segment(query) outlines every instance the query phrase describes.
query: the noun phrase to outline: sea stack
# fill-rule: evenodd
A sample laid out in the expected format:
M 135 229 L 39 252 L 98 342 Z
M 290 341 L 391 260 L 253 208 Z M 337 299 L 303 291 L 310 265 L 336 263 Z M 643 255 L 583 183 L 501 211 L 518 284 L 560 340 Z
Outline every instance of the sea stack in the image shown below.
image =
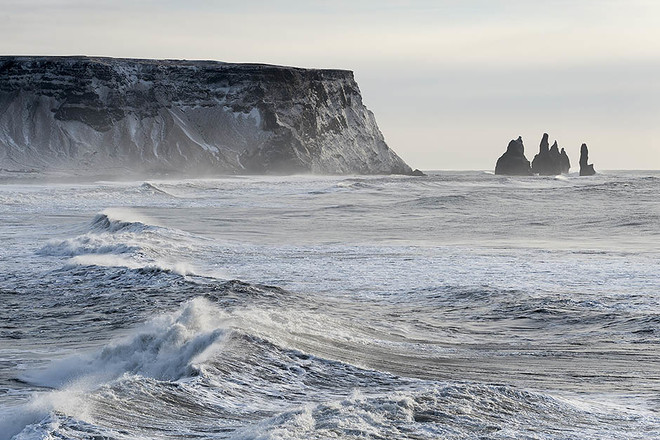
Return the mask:
M 522 137 L 519 136 L 517 140 L 511 140 L 506 151 L 497 161 L 495 169 L 495 175 L 531 175 L 532 173 L 529 160 L 528 161 L 524 154 L 524 147 Z
M 580 169 L 580 176 L 590 176 L 596 174 L 593 164 L 588 164 L 588 150 L 587 146 L 584 142 L 581 147 L 580 160 L 579 159 Z
M 570 169 L 571 165 L 570 164 L 570 160 L 564 148 L 561 148 L 560 157 L 560 163 L 561 173 L 568 173 Z
M 544 132 L 540 145 L 538 154 L 534 158 L 531 165 L 532 173 L 546 176 L 553 175 L 557 175 L 562 173 L 565 166 L 564 160 L 558 148 L 557 141 L 553 143 L 552 147 L 549 147 L 548 134 Z

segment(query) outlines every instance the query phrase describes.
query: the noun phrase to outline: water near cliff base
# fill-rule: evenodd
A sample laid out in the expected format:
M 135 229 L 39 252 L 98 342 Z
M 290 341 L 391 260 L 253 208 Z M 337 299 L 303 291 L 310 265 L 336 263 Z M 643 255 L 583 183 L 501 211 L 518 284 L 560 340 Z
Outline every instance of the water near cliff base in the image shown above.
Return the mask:
M 660 204 L 660 172 L 610 172 L 591 177 L 501 177 L 486 173 L 435 173 L 428 177 L 241 177 L 204 180 L 40 184 L 4 183 L 0 191 L 0 439 L 255 439 L 371 438 L 376 439 L 623 439 L 660 438 Z

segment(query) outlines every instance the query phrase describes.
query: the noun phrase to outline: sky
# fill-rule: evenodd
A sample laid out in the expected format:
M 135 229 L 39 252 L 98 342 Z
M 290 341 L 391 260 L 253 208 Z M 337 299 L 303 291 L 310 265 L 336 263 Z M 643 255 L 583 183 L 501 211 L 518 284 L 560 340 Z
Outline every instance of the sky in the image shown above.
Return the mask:
M 0 0 L 0 53 L 7 55 L 81 55 L 142 58 L 205 59 L 232 62 L 254 62 L 314 68 L 335 68 L 352 70 L 361 89 L 364 103 L 373 111 L 389 146 L 415 169 L 492 169 L 510 140 L 522 135 L 528 160 L 534 158 L 543 132 L 567 150 L 576 172 L 580 145 L 586 142 L 596 169 L 660 169 L 660 2 L 655 0 L 359 0 L 309 1 L 112 0 Z

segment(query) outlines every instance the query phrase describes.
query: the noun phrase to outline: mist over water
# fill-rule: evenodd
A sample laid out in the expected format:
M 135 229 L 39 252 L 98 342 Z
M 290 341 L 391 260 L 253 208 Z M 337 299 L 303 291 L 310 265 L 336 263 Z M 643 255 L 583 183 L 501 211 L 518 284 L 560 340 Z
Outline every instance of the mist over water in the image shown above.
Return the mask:
M 288 177 L 234 177 L 199 180 L 0 185 L 0 439 L 91 438 L 129 439 L 142 438 L 416 438 L 534 438 L 656 438 L 660 436 L 660 280 L 659 172 L 610 172 L 591 177 L 505 177 L 479 172 L 441 172 L 425 178 L 296 176 Z

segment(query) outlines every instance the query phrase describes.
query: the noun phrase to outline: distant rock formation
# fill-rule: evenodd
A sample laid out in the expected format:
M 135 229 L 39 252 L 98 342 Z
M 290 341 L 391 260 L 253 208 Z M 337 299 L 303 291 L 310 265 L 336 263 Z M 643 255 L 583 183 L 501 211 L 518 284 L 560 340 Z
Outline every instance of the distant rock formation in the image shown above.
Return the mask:
M 570 160 L 564 148 L 561 148 L 560 157 L 560 165 L 561 173 L 569 173 L 570 167 L 571 167 Z
M 581 147 L 580 160 L 579 159 L 580 169 L 580 176 L 590 176 L 596 174 L 593 164 L 588 164 L 588 150 L 587 146 L 584 142 Z
M 548 134 L 544 133 L 540 144 L 539 153 L 534 158 L 532 162 L 532 173 L 546 176 L 551 175 L 557 175 L 568 171 L 568 169 L 564 170 L 566 166 L 566 161 L 568 161 L 568 166 L 570 169 L 570 163 L 566 154 L 564 159 L 558 149 L 557 140 L 553 143 L 552 147 L 549 147 Z
M 424 177 L 428 175 L 418 169 L 414 169 L 411 173 L 410 175 L 413 176 Z
M 522 137 L 519 136 L 517 140 L 511 140 L 508 145 L 507 150 L 497 161 L 495 169 L 495 175 L 531 175 L 532 173 L 529 160 L 528 161 L 524 154 L 524 147 Z

